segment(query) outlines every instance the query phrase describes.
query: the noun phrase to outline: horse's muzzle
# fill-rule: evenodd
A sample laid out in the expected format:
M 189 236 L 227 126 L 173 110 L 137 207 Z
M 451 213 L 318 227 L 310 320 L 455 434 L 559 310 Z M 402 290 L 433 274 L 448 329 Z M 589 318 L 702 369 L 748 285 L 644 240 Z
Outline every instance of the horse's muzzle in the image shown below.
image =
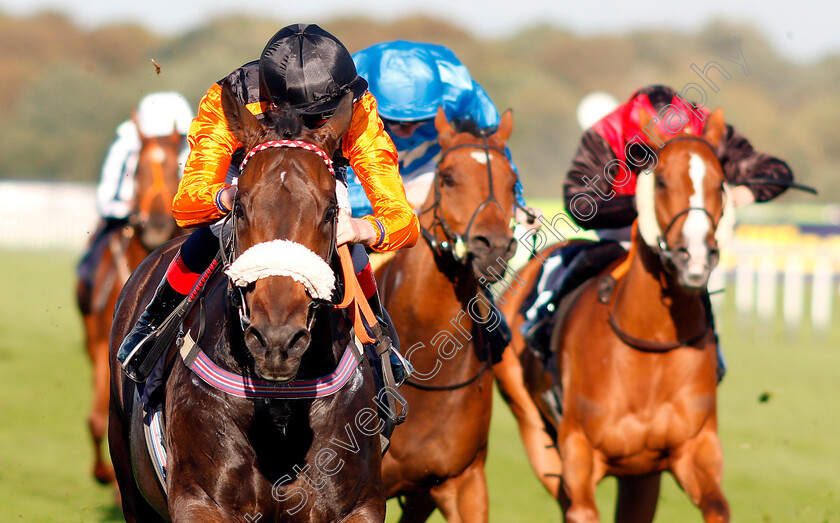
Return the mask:
M 311 342 L 311 334 L 307 329 L 288 325 L 263 325 L 251 324 L 244 332 L 245 343 L 254 359 L 255 371 L 261 378 L 272 381 L 285 382 L 294 379 L 300 366 L 301 358 Z
M 504 277 L 506 264 L 509 259 L 515 254 L 517 243 L 513 236 L 503 235 L 487 236 L 477 235 L 470 238 L 468 244 L 469 250 L 472 256 L 472 264 L 476 278 L 482 278 L 491 283 L 498 281 Z
M 681 248 L 676 251 L 672 257 L 672 262 L 674 266 L 678 283 L 683 287 L 689 290 L 702 290 L 706 288 L 712 270 L 717 266 L 719 259 L 719 251 L 715 248 L 708 248 L 706 256 L 698 259 L 691 257 L 686 249 Z

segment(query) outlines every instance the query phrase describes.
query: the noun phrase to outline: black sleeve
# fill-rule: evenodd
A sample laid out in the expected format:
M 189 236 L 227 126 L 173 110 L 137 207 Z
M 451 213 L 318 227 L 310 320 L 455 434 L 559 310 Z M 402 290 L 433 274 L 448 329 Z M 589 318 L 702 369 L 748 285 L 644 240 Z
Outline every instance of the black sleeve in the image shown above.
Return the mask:
M 727 125 L 725 135 L 719 147 L 718 154 L 727 180 L 734 185 L 743 184 L 749 187 L 758 202 L 770 200 L 778 196 L 786 190 L 786 184 L 793 182 L 793 174 L 788 165 L 780 159 L 755 151 L 749 141 L 739 133 L 732 126 Z M 779 182 L 783 185 L 751 185 L 745 182 L 751 179 Z
M 579 147 L 573 158 L 564 186 L 564 198 L 566 208 L 576 223 L 584 229 L 596 229 L 621 228 L 631 224 L 636 217 L 634 196 L 615 194 L 603 171 L 606 165 L 617 158 L 607 142 L 593 130 L 589 129 L 584 133 Z M 572 199 L 579 194 L 588 194 L 596 203 L 597 209 L 591 218 L 584 220 L 571 209 Z M 621 178 L 623 174 L 611 173 L 614 178 Z M 589 178 L 589 187 L 585 182 L 584 177 Z M 612 198 L 605 198 L 612 193 Z

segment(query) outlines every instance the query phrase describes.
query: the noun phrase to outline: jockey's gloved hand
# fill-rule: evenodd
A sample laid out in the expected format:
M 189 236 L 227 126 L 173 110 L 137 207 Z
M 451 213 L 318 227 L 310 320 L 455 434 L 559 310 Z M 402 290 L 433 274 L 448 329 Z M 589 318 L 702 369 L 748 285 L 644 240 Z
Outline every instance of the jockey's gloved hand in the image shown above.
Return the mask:
M 737 207 L 750 204 L 755 202 L 755 197 L 752 191 L 746 186 L 733 186 L 729 191 L 729 195 L 734 199 L 733 204 Z
M 377 240 L 378 236 L 372 225 L 366 220 L 359 218 L 352 218 L 350 214 L 344 209 L 340 209 L 336 229 L 336 233 L 337 245 L 340 246 L 346 243 L 353 244 L 360 243 L 364 245 L 373 245 Z

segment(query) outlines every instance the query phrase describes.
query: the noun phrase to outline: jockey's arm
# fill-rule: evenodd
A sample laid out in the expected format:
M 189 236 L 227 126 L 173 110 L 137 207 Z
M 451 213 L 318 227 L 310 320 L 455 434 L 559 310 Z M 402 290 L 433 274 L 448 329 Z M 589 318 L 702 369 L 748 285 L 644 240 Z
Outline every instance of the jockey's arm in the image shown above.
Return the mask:
M 725 134 L 718 149 L 718 154 L 727 180 L 733 185 L 733 193 L 736 205 L 751 203 L 750 194 L 756 202 L 768 201 L 778 196 L 786 190 L 786 185 L 793 181 L 793 175 L 791 170 L 785 162 L 777 158 L 755 151 L 747 139 L 731 126 L 727 125 Z M 751 180 L 780 182 L 780 185 L 750 185 L 749 183 L 739 184 Z
M 585 229 L 600 229 L 621 228 L 630 225 L 636 217 L 635 201 L 633 195 L 616 193 L 604 173 L 605 166 L 617 158 L 608 143 L 592 129 L 588 129 L 584 134 L 574 156 L 564 184 L 564 192 L 565 208 L 570 212 L 578 225 Z M 586 220 L 581 219 L 582 212 L 573 212 L 572 205 L 585 205 L 588 213 L 590 203 L 595 201 L 595 209 L 590 218 Z M 577 203 L 574 198 L 579 195 L 587 195 L 586 203 Z M 610 173 L 616 178 L 620 178 L 622 173 Z
M 172 208 L 177 224 L 181 227 L 196 227 L 212 223 L 228 213 L 231 205 L 232 189 L 226 191 L 230 186 L 224 182 L 233 153 L 243 144 L 238 142 L 228 128 L 221 102 L 221 84 L 213 84 L 199 104 L 198 116 L 192 122 L 188 137 L 191 149 L 177 193 L 173 200 Z
M 399 172 L 396 148 L 386 132 L 377 111 L 375 98 L 369 93 L 365 93 L 355 104 L 351 124 L 342 141 L 342 150 L 362 185 L 373 209 L 373 215 L 361 218 L 369 223 L 377 235 L 376 241 L 370 245 L 375 251 L 385 252 L 413 246 L 416 242 L 419 235 L 419 221 L 407 201 Z

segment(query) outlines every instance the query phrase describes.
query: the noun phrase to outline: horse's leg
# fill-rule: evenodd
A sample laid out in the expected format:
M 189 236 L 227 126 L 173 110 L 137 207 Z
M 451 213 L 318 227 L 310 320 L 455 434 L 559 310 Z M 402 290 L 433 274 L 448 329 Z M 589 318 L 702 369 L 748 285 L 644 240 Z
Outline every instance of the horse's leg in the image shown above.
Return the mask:
M 429 492 L 419 492 L 410 494 L 405 496 L 405 500 L 402 506 L 402 511 L 400 523 L 424 523 L 437 507 Z
M 430 494 L 448 523 L 487 522 L 489 515 L 489 505 L 484 465 L 486 450 L 460 475 L 449 479 L 431 489 Z
M 618 496 L 616 505 L 615 518 L 616 523 L 647 523 L 653 521 L 659 494 L 661 472 L 653 475 L 618 478 Z
M 599 522 L 599 516 L 595 500 L 595 488 L 600 477 L 596 474 L 593 449 L 582 433 L 575 431 L 566 436 L 559 444 L 560 451 L 564 466 L 562 482 L 568 500 L 564 500 L 565 522 L 572 523 Z
M 94 447 L 94 475 L 97 481 L 103 484 L 108 484 L 113 482 L 115 478 L 114 469 L 104 458 L 102 443 L 107 434 L 108 420 L 110 380 L 110 374 L 108 356 L 108 338 L 101 336 L 96 328 L 97 318 L 89 315 L 85 320 L 88 339 L 89 354 L 92 362 L 93 382 L 93 400 L 88 420 Z
M 729 508 L 721 489 L 723 461 L 721 445 L 716 431 L 707 425 L 697 436 L 682 446 L 675 454 L 672 464 L 671 469 L 679 484 L 686 492 L 694 504 L 698 506 L 702 512 L 706 522 L 728 522 L 730 518 Z
M 530 396 L 524 380 L 524 374 L 520 360 L 512 346 L 503 352 L 502 361 L 493 367 L 500 393 L 508 404 L 517 421 L 521 437 L 533 471 L 552 496 L 557 500 L 560 489 L 560 475 L 562 471 L 562 464 L 555 443 L 546 431 L 543 419 L 538 408 Z

